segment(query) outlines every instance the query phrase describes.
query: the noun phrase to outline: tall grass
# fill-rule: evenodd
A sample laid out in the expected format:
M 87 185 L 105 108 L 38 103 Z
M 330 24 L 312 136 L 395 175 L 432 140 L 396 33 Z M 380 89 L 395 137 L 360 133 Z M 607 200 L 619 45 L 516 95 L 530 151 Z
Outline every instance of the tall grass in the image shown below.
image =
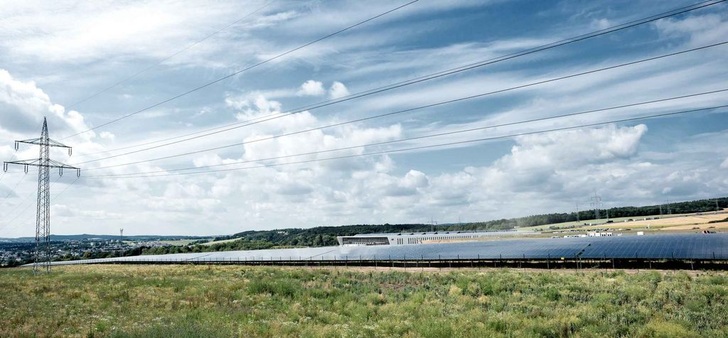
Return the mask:
M 394 270 L 364 271 L 336 269 L 284 268 L 219 266 L 73 266 L 56 268 L 50 275 L 33 276 L 27 269 L 5 269 L 0 274 L 0 337 L 35 336 L 132 337 L 522 337 L 728 337 L 728 273 L 645 272 L 633 274 L 617 271 L 560 272 L 507 270 L 461 270 L 449 272 L 407 272 Z

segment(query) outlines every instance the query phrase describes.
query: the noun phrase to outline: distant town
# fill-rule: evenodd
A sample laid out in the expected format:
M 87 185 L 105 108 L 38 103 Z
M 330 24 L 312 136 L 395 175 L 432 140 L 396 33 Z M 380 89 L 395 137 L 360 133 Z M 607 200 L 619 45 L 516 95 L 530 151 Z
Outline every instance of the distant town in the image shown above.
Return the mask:
M 120 236 L 72 235 L 68 236 L 53 236 L 50 244 L 52 261 L 59 261 L 141 255 L 147 249 L 191 243 L 195 241 L 209 241 L 211 237 L 163 236 L 143 236 L 127 238 L 120 238 Z M 36 246 L 34 238 L 20 238 L 16 239 L 0 239 L 0 266 L 7 267 L 14 267 L 33 262 Z

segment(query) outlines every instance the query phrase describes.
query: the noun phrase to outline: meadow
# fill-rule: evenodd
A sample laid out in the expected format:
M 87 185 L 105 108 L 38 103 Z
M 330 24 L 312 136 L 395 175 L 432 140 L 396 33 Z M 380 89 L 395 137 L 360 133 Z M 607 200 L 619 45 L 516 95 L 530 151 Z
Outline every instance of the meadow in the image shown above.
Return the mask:
M 728 272 L 723 272 L 563 270 L 475 269 L 442 271 L 421 269 L 393 270 L 389 269 L 299 268 L 185 265 L 143 266 L 125 265 L 56 266 L 50 274 L 33 275 L 30 269 L 0 269 L 0 337 L 78 336 L 83 337 L 728 337 Z

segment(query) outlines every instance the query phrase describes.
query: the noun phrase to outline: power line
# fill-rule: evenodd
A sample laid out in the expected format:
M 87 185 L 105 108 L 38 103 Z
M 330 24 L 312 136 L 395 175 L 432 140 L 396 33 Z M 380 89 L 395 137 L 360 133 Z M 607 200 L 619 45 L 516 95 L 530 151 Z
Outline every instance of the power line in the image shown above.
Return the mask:
M 503 127 L 521 124 L 537 122 L 560 118 L 582 115 L 605 111 L 663 102 L 674 100 L 718 93 L 728 91 L 728 88 L 717 90 L 680 96 L 628 104 L 598 109 L 584 111 L 547 117 L 538 118 L 522 121 L 506 123 L 484 127 L 471 128 L 467 129 L 433 134 L 403 139 L 387 141 L 371 144 L 353 146 L 328 150 L 323 152 L 346 150 L 354 149 L 366 146 L 375 146 L 421 139 L 451 135 L 481 130 L 485 129 Z M 189 168 L 186 169 L 195 169 L 239 164 L 240 162 L 235 163 L 222 164 Z M 135 162 L 105 167 L 94 169 L 103 169 L 147 162 L 148 161 Z M 292 155 L 285 156 L 283 157 L 309 155 L 312 153 L 304 153 L 306 154 Z M 287 133 L 280 136 L 287 136 Z
M 451 75 L 465 71 L 505 61 L 573 43 L 619 31 L 668 17 L 685 13 L 720 3 L 727 0 L 712 1 L 711 0 L 688 6 L 682 7 L 648 17 L 565 39 L 549 44 L 494 58 L 488 59 L 411 79 L 357 93 L 337 99 L 324 101 L 306 106 L 299 107 L 280 114 L 264 116 L 251 120 L 229 124 L 225 126 L 212 128 L 197 132 L 179 136 L 116 149 L 111 151 L 125 150 L 181 138 L 185 139 L 153 147 L 138 150 L 132 153 L 158 148 L 168 145 L 175 144 L 212 135 L 280 118 L 305 111 L 309 111 L 352 100 L 419 83 Z M 97 160 L 91 160 L 83 163 L 93 162 Z M 117 155 L 118 156 L 128 155 L 129 153 Z M 117 156 L 103 158 L 105 159 Z
M 279 163 L 263 165 L 252 167 L 232 168 L 226 169 L 159 175 L 146 175 L 154 172 L 133 173 L 125 174 L 93 175 L 86 177 L 93 179 L 108 178 L 112 177 L 121 178 L 138 178 L 215 173 L 267 167 L 308 163 L 367 156 L 373 156 L 410 151 L 422 150 L 448 146 L 453 146 L 529 135 L 598 126 L 608 124 L 626 122 L 679 115 L 709 110 L 713 110 L 728 107 L 728 104 L 722 105 L 681 111 L 664 113 L 660 113 L 628 118 L 584 124 L 574 126 L 562 127 L 526 132 L 467 140 L 404 148 L 388 150 L 363 154 L 344 155 L 330 158 L 305 160 L 285 163 Z M 236 164 L 274 160 L 300 156 L 304 156 L 344 150 L 388 143 L 402 142 L 406 140 L 396 140 L 373 144 L 318 151 L 300 154 L 280 156 L 263 159 L 253 160 L 235 163 Z M 473 128 L 473 130 L 480 129 L 496 128 L 498 126 L 489 126 L 491 127 Z M 515 122 L 510 125 L 522 123 L 520 122 Z M 445 134 L 453 134 L 457 132 L 450 132 Z M 179 170 L 191 170 L 188 168 Z M 548 118 L 542 118 L 541 120 L 550 119 Z M 425 138 L 429 136 L 422 136 L 421 138 Z M 166 170 L 165 173 L 173 170 Z
M 38 145 L 40 149 L 40 158 L 25 160 L 8 161 L 3 163 L 3 170 L 8 170 L 8 164 L 23 165 L 26 172 L 29 166 L 33 166 L 38 167 L 38 179 L 37 202 L 35 246 L 35 250 L 33 271 L 38 272 L 45 267 L 46 272 L 50 272 L 50 264 L 52 257 L 50 242 L 51 207 L 50 202 L 51 198 L 50 191 L 50 168 L 59 169 L 59 175 L 62 175 L 62 169 L 76 169 L 79 177 L 80 175 L 80 168 L 69 166 L 60 162 L 50 159 L 49 153 L 51 147 L 67 148 L 69 156 L 72 148 L 49 138 L 48 128 L 46 119 L 44 116 L 42 129 L 40 138 L 15 141 L 15 148 L 18 149 L 19 143 Z
M 728 44 L 728 41 L 722 42 L 680 51 L 606 67 L 580 72 L 558 77 L 534 82 L 498 90 L 463 97 L 415 107 L 382 114 L 322 126 L 258 139 L 244 142 L 240 142 L 196 151 L 193 151 L 151 159 L 94 168 L 89 170 L 96 170 L 155 161 L 179 157 L 239 146 L 247 144 L 289 136 L 338 126 L 406 113 L 410 112 L 484 97 L 490 95 L 497 94 L 543 84 L 596 73 L 656 60 L 705 49 Z M 140 150 L 132 151 L 77 163 L 77 165 L 89 163 L 133 154 L 180 143 L 190 139 L 175 141 Z M 198 138 L 209 136 L 209 134 L 203 134 L 193 138 Z
M 11 225 L 14 221 L 27 211 L 32 205 L 32 203 L 28 203 L 28 202 L 32 202 L 32 196 L 34 196 L 36 192 L 35 191 L 31 191 L 26 197 L 23 202 L 19 203 L 17 208 L 15 209 L 17 210 L 24 206 L 13 218 L 7 221 L 4 221 L 5 225 L 1 227 L 0 228 L 1 229 L 3 230 L 7 228 L 7 226 Z
M 409 2 L 344 28 L 294 48 L 267 59 L 233 72 L 222 77 L 169 98 L 136 111 L 80 132 L 68 136 L 62 139 L 65 139 L 98 129 L 125 119 L 140 113 L 185 96 L 225 80 L 249 70 L 265 64 L 295 52 L 319 42 L 357 27 L 408 6 L 415 3 L 420 0 L 414 0 Z
M 69 110 L 89 100 L 114 88 L 127 81 L 136 77 L 141 74 L 146 72 L 168 60 L 169 60 L 203 42 L 223 31 L 237 24 L 262 10 L 270 5 L 271 1 L 268 1 L 262 6 L 251 12 L 239 19 L 227 25 L 226 26 L 211 33 L 199 40 L 187 46 L 151 65 L 134 73 L 127 77 L 122 79 L 117 82 L 78 101 L 68 106 Z
M 8 193 L 5 197 L 6 199 L 10 197 L 11 194 L 16 190 L 20 183 L 24 180 L 27 175 L 24 174 L 18 181 L 12 189 L 8 191 Z
M 22 205 L 26 206 L 12 218 L 8 221 L 4 221 L 5 225 L 0 228 L 0 230 L 4 230 L 29 209 L 32 205 L 32 203 L 26 203 L 33 200 L 30 198 L 37 192 L 31 191 L 26 197 L 24 202 L 20 203 L 17 209 L 19 209 Z M 68 190 L 74 183 L 80 179 L 80 177 L 76 177 L 72 182 L 67 185 L 64 189 L 57 193 L 53 196 L 53 200 L 57 200 L 57 198 Z M 58 183 L 61 177 L 59 175 L 53 183 Z

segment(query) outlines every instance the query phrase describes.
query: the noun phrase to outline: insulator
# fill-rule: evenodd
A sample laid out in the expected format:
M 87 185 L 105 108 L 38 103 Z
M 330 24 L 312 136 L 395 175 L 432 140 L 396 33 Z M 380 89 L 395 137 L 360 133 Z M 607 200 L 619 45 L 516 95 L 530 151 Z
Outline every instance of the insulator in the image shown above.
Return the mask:
M 6 172 L 7 172 L 8 168 L 8 163 L 5 163 L 4 161 L 3 166 L 3 171 Z
M 26 165 L 28 164 L 24 165 L 24 171 L 27 175 L 29 169 L 28 167 L 30 166 Z
M 69 147 L 68 150 L 68 155 L 71 156 L 72 156 L 72 148 Z
M 59 167 L 59 176 L 61 176 L 62 178 L 63 174 L 63 168 L 61 167 Z
M 15 141 L 14 145 L 16 152 L 19 148 L 19 142 L 17 141 Z
M 80 169 L 81 168 L 77 169 L 77 177 L 80 177 Z

